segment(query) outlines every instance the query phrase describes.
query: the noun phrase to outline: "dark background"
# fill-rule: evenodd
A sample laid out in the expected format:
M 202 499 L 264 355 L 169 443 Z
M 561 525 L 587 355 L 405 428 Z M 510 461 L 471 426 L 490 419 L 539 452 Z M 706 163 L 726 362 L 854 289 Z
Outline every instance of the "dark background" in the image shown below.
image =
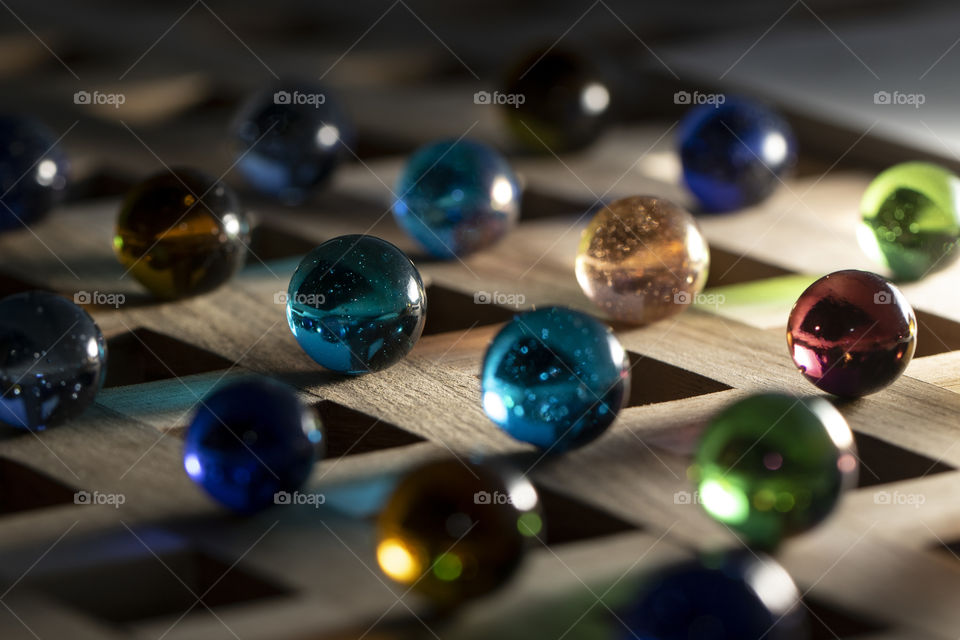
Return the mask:
M 232 159 L 226 130 L 237 106 L 249 92 L 280 79 L 321 79 L 344 103 L 360 134 L 356 150 L 361 158 L 404 153 L 438 135 L 461 135 L 474 120 L 481 124 L 471 135 L 504 146 L 503 130 L 489 109 L 475 110 L 473 92 L 501 88 L 505 69 L 534 48 L 554 45 L 587 53 L 598 63 L 612 88 L 614 117 L 627 122 L 678 116 L 684 108 L 673 103 L 673 92 L 682 88 L 715 88 L 667 69 L 656 57 L 718 37 L 773 38 L 794 29 L 827 27 L 840 35 L 875 21 L 890 21 L 922 11 L 952 6 L 944 2 L 849 0 L 635 2 L 614 0 L 574 2 L 452 1 L 324 2 L 195 0 L 184 2 L 93 2 L 1 0 L 0 5 L 0 110 L 28 112 L 41 117 L 59 134 L 73 161 L 74 197 L 117 195 L 137 177 L 157 169 L 160 163 L 190 165 L 221 175 Z M 119 109 L 74 105 L 73 94 L 79 90 L 124 93 L 127 102 Z M 795 121 L 809 154 L 819 142 L 805 135 L 803 121 Z M 858 161 L 867 162 L 877 154 L 867 145 L 857 147 Z M 892 47 L 911 47 L 909 32 Z M 823 140 L 846 148 L 832 133 Z M 832 147 L 824 155 L 832 160 L 839 154 Z M 811 72 L 830 74 L 829 64 Z M 835 41 L 836 56 L 847 56 Z

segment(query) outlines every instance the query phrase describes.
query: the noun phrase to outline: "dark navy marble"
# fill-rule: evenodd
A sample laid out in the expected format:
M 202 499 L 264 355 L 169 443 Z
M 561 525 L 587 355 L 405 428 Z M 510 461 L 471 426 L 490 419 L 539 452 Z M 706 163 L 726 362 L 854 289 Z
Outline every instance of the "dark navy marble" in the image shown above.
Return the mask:
M 353 128 L 336 99 L 324 85 L 299 84 L 273 86 L 254 95 L 243 104 L 235 117 L 232 128 L 239 169 L 253 187 L 263 193 L 292 204 L 302 201 L 315 189 L 326 182 L 340 163 L 350 157 L 354 141 Z
M 784 569 L 770 558 L 745 552 L 733 552 L 726 555 L 708 557 L 675 565 L 647 578 L 641 586 L 635 600 L 618 613 L 622 638 L 650 640 L 797 640 L 809 638 L 807 618 L 795 585 Z
M 731 211 L 758 203 L 770 195 L 780 183 L 780 178 L 796 161 L 796 143 L 790 126 L 779 114 L 760 104 L 737 98 L 729 98 L 721 105 L 703 104 L 690 109 L 680 124 L 678 137 L 684 180 L 704 211 L 717 212 Z
M 431 255 L 445 259 L 464 256 L 489 246 L 501 239 L 517 223 L 521 195 L 520 186 L 507 160 L 491 146 L 468 140 L 446 140 L 422 146 L 408 160 L 396 184 L 396 200 L 392 209 L 398 224 Z
M 0 302 L 0 423 L 24 429 L 39 430 L 62 423 L 80 414 L 91 404 L 102 385 L 106 371 L 106 346 L 99 327 L 83 309 L 65 298 L 51 293 L 35 291 L 8 296 Z
M 21 228 L 38 220 L 61 200 L 66 186 L 68 165 L 66 155 L 56 143 L 58 139 L 53 132 L 40 122 L 30 117 L 6 115 L 0 117 L 0 231 Z
M 496 335 L 487 350 L 482 369 L 482 401 L 485 412 L 491 419 L 513 437 L 545 449 L 561 451 L 582 445 L 601 435 L 613 421 L 629 395 L 629 364 L 627 355 L 610 328 L 585 314 L 559 306 L 519 314 Z
M 315 412 L 301 403 L 292 389 L 268 379 L 248 379 L 225 385 L 204 398 L 198 407 L 186 433 L 184 449 L 184 467 L 190 478 L 221 504 L 237 512 L 250 513 L 284 501 L 277 493 L 297 491 L 307 479 L 315 462 L 324 455 L 326 442 L 323 428 Z
M 287 317 L 290 328 L 303 350 L 320 365 L 337 372 L 359 374 L 380 370 L 395 364 L 411 350 L 421 335 L 426 319 L 426 296 L 420 274 L 408 257 L 394 245 L 373 236 L 347 235 L 328 240 L 305 256 L 292 277 L 288 288 Z

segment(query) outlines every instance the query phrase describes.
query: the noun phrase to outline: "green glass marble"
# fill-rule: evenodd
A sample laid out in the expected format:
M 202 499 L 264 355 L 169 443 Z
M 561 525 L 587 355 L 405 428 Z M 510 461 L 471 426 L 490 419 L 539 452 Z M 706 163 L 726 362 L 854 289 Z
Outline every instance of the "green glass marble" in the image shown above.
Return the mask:
M 923 162 L 908 162 L 893 166 L 879 174 L 867 188 L 861 202 L 862 223 L 858 230 L 858 237 L 861 247 L 872 259 L 890 269 L 897 280 L 917 280 L 930 273 L 946 268 L 960 257 L 960 177 L 937 165 Z
M 756 548 L 769 549 L 778 545 L 785 537 L 808 530 L 822 521 L 831 513 L 844 491 L 855 484 L 858 466 L 853 435 L 842 415 L 825 399 L 818 397 L 798 398 L 778 393 L 763 393 L 750 396 L 731 405 L 714 417 L 702 435 L 690 473 L 698 485 L 699 502 L 712 517 L 729 527 L 746 543 Z

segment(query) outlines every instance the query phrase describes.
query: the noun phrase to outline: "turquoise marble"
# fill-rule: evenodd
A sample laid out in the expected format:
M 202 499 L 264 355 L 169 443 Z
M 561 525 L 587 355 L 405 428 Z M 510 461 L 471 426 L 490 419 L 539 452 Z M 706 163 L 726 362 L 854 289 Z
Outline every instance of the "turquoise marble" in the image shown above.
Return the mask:
M 434 257 L 449 259 L 470 254 L 495 244 L 516 224 L 519 215 L 521 191 L 519 183 L 506 159 L 491 146 L 468 140 L 446 140 L 422 146 L 408 160 L 397 182 L 395 191 L 397 199 L 393 206 L 394 217 L 398 223 L 420 246 Z
M 361 374 L 384 369 L 396 363 L 410 351 L 421 335 L 426 319 L 426 295 L 420 274 L 408 257 L 394 245 L 376 237 L 363 235 L 347 235 L 328 240 L 305 256 L 290 281 L 286 308 L 288 323 L 301 348 L 319 364 L 334 371 L 350 374 Z
M 488 417 L 514 438 L 547 450 L 562 451 L 583 445 L 600 436 L 614 420 L 629 396 L 629 359 L 621 344 L 608 327 L 584 313 L 560 307 L 550 307 L 517 315 L 496 335 L 487 350 L 482 369 L 482 405 Z

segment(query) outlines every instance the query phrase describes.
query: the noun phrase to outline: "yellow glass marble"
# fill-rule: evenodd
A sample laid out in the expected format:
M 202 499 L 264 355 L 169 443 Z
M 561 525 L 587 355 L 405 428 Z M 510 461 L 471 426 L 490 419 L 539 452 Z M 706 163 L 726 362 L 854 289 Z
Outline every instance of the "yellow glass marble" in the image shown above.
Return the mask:
M 246 257 L 249 238 L 249 223 L 236 195 L 228 186 L 201 172 L 189 169 L 177 169 L 158 173 L 133 187 L 124 200 L 118 217 L 113 248 L 122 266 L 158 299 L 175 299 L 209 292 L 230 279 L 242 266 Z
M 706 284 L 709 265 L 709 247 L 697 223 L 690 213 L 668 200 L 649 196 L 632 196 L 612 202 L 598 212 L 583 232 L 575 264 L 576 277 L 585 294 L 612 319 L 635 324 L 648 324 L 676 314 L 693 302 Z
M 514 575 L 521 564 L 528 546 L 542 535 L 543 522 L 537 492 L 526 478 L 493 462 L 469 462 L 454 458 L 428 461 L 412 469 L 398 483 L 381 512 L 377 524 L 377 561 L 384 573 L 397 582 L 425 596 L 438 608 L 448 608 L 498 589 Z

